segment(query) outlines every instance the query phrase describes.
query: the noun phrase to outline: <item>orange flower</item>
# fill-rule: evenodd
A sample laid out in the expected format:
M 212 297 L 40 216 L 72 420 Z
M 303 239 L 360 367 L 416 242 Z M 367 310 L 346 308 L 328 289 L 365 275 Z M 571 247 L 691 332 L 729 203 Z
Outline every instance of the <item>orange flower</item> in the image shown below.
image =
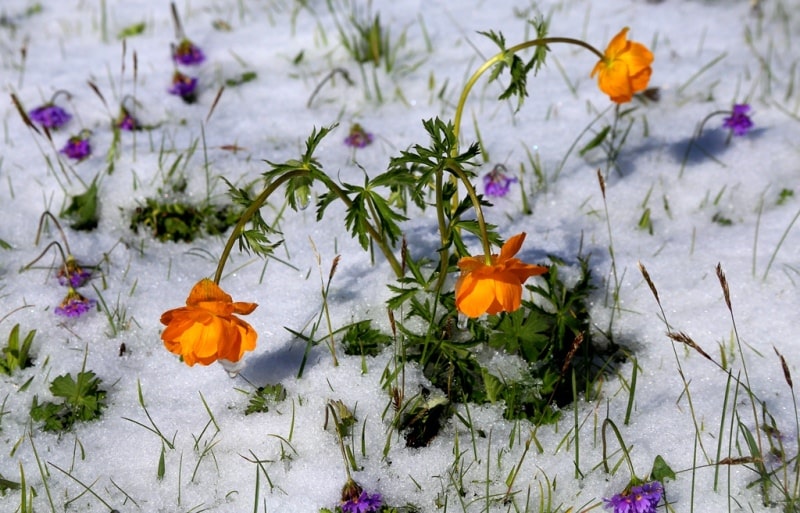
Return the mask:
M 591 73 L 591 78 L 598 74 L 598 85 L 601 90 L 610 96 L 611 100 L 617 103 L 625 103 L 630 101 L 634 93 L 644 90 L 648 84 L 652 71 L 650 66 L 654 58 L 652 53 L 642 44 L 627 40 L 627 33 L 629 29 L 625 27 L 610 42 L 604 53 L 604 58 L 597 63 Z
M 485 313 L 496 314 L 502 311 L 513 312 L 521 306 L 522 285 L 529 277 L 547 272 L 547 267 L 524 263 L 513 257 L 520 249 L 527 234 L 522 233 L 512 237 L 502 246 L 500 254 L 491 256 L 491 265 L 486 264 L 485 255 L 460 258 L 457 265 L 462 270 L 455 287 L 456 305 L 458 310 L 469 317 L 475 318 Z
M 252 313 L 258 305 L 254 303 L 232 302 L 232 298 L 210 279 L 203 279 L 193 287 L 186 302 L 187 306 L 163 312 L 160 321 L 167 326 L 160 336 L 169 352 L 182 356 L 184 362 L 191 366 L 197 363 L 208 365 L 219 359 L 236 362 L 241 359 L 245 351 L 254 350 L 256 343 L 257 333 L 251 326 L 233 315 L 238 314 L 244 315 Z

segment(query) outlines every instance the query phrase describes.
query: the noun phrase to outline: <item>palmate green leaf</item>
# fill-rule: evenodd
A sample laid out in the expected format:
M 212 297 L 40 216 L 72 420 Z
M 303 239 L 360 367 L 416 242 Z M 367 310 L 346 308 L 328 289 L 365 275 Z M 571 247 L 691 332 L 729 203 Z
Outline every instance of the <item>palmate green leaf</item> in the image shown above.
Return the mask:
M 323 126 L 318 129 L 314 127 L 305 144 L 305 152 L 300 160 L 291 159 L 283 163 L 277 163 L 267 160 L 264 161 L 273 168 L 261 175 L 269 182 L 287 172 L 301 169 L 321 173 L 322 168 L 318 161 L 314 158 L 314 153 L 322 140 L 339 125 L 337 123 L 327 127 Z
M 494 331 L 490 334 L 488 343 L 491 347 L 504 350 L 513 354 L 520 354 L 527 362 L 536 362 L 542 359 L 548 351 L 548 347 L 550 340 L 549 334 L 552 324 L 547 317 L 535 311 L 520 308 L 514 312 L 501 314 L 498 323 L 493 327 Z
M 345 223 L 346 227 L 354 237 L 356 237 L 359 243 L 365 250 L 369 248 L 369 243 L 370 239 L 368 234 L 369 216 L 363 194 L 356 194 L 352 200 L 351 204 L 346 213 L 345 218 Z
M 527 87 L 527 74 L 533 69 L 535 74 L 545 62 L 547 47 L 543 45 L 537 46 L 530 60 L 526 62 L 517 54 L 508 53 L 502 33 L 496 33 L 492 31 L 478 32 L 490 39 L 498 46 L 503 57 L 494 67 L 489 76 L 489 82 L 497 80 L 504 71 L 508 68 L 511 80 L 505 90 L 499 95 L 498 99 L 503 100 L 513 97 L 518 97 L 517 110 L 519 110 L 528 94 Z M 546 36 L 548 24 L 542 18 L 532 22 L 537 34 L 537 38 L 542 38 Z

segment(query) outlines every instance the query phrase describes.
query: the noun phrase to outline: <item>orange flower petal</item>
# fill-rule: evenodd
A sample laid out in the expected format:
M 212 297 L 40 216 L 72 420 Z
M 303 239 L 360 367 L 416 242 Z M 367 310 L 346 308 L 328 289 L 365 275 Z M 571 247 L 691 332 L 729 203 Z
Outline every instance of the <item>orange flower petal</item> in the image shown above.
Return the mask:
M 461 258 L 458 263 L 461 273 L 455 285 L 456 307 L 463 314 L 473 318 L 481 316 L 485 313 L 496 314 L 505 311 L 509 312 L 517 310 L 521 306 L 522 285 L 529 277 L 546 272 L 547 267 L 527 264 L 513 257 L 521 248 L 525 238 L 525 232 L 510 238 L 502 247 L 500 255 L 492 257 L 492 265 L 487 265 L 483 256 Z
M 491 305 L 496 301 L 494 281 L 488 278 L 478 279 L 470 274 L 463 277 L 462 288 L 458 289 L 456 296 L 456 303 L 457 309 L 469 317 L 474 318 L 481 316 L 489 310 Z
M 519 252 L 524 241 L 526 236 L 525 231 L 508 239 L 502 246 L 500 255 L 498 261 L 508 260 Z
M 590 75 L 592 77 L 597 75 L 598 87 L 616 103 L 625 103 L 631 100 L 634 93 L 641 91 L 647 88 L 652 71 L 650 67 L 654 57 L 651 51 L 640 43 L 627 40 L 628 27 L 621 30 L 610 42 L 604 53 L 603 57 L 594 67 Z
M 254 349 L 256 345 L 257 333 L 249 324 L 234 316 L 233 313 L 250 314 L 258 305 L 254 303 L 233 302 L 231 297 L 212 281 L 205 279 L 197 283 L 192 289 L 186 302 L 188 306 L 165 311 L 161 317 L 161 322 L 167 326 L 160 336 L 169 351 L 182 357 L 185 363 L 191 366 L 197 363 L 208 365 L 219 359 L 224 359 L 235 362 L 241 359 L 245 352 Z

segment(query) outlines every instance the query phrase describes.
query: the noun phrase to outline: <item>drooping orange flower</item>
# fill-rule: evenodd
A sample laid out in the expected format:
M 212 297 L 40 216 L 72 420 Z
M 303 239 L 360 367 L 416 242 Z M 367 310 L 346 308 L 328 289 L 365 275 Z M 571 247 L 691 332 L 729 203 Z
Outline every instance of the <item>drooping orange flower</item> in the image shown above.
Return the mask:
M 484 255 L 463 257 L 458 262 L 461 273 L 455 286 L 456 306 L 459 311 L 471 318 L 475 318 L 485 313 L 496 314 L 502 311 L 513 312 L 521 306 L 522 285 L 529 277 L 547 272 L 547 267 L 527 264 L 514 257 L 523 244 L 526 234 L 521 233 L 512 237 L 502 246 L 500 254 L 491 256 L 491 265 L 487 264 Z
M 163 312 L 160 321 L 167 326 L 160 336 L 169 352 L 182 356 L 184 362 L 191 366 L 197 363 L 208 365 L 217 360 L 240 361 L 245 351 L 254 350 L 258 333 L 248 324 L 232 314 L 246 315 L 253 312 L 258 305 L 254 303 L 236 302 L 215 283 L 208 279 L 203 279 L 193 287 L 186 302 L 187 306 Z
M 642 44 L 627 40 L 627 33 L 629 29 L 625 27 L 611 40 L 604 53 L 604 58 L 597 63 L 591 73 L 591 78 L 598 74 L 598 86 L 602 91 L 610 96 L 611 100 L 617 103 L 625 103 L 631 101 L 633 94 L 643 90 L 647 87 L 652 71 L 650 66 L 654 59 L 653 54 Z

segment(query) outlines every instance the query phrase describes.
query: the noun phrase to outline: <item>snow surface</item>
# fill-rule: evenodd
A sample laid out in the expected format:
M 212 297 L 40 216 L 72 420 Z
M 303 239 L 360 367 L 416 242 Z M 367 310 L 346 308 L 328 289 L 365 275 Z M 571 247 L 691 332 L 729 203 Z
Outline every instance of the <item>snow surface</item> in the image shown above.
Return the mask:
M 173 68 L 168 53 L 174 34 L 167 1 L 43 1 L 40 14 L 20 16 L 34 1 L 3 0 L 0 12 L 16 25 L 0 28 L 1 107 L 0 238 L 13 248 L 0 250 L 0 339 L 18 322 L 24 331 L 35 329 L 35 366 L 0 380 L 0 475 L 35 488 L 35 511 L 59 510 L 108 511 L 98 497 L 119 511 L 244 511 L 311 512 L 336 506 L 346 477 L 333 433 L 323 429 L 325 404 L 333 398 L 355 407 L 366 450 L 354 479 L 393 505 L 415 504 L 422 511 L 514 511 L 514 507 L 484 500 L 487 493 L 504 494 L 506 477 L 520 459 L 530 426 L 503 421 L 501 405 L 469 406 L 474 425 L 491 436 L 473 440 L 456 420 L 426 448 L 406 449 L 381 416 L 389 401 L 379 382 L 390 352 L 368 360 L 344 356 L 335 368 L 324 345 L 315 348 L 302 379 L 295 378 L 304 345 L 283 328 L 302 329 L 321 309 L 319 272 L 309 239 L 317 246 L 324 275 L 336 254 L 343 255 L 329 297 L 334 327 L 367 318 L 388 330 L 385 302 L 393 272 L 380 257 L 374 265 L 334 215 L 315 223 L 313 209 L 285 213 L 279 224 L 286 242 L 269 264 L 235 253 L 221 285 L 237 300 L 258 302 L 260 307 L 246 319 L 259 331 L 259 347 L 248 357 L 242 375 L 255 384 L 283 383 L 289 398 L 266 414 L 242 415 L 251 386 L 241 378 L 230 379 L 219 365 L 189 368 L 162 347 L 160 313 L 183 304 L 192 284 L 213 272 L 224 238 L 209 238 L 189 244 L 162 243 L 128 230 L 130 211 L 161 188 L 167 168 L 197 139 L 220 84 L 249 70 L 258 80 L 226 89 L 204 129 L 213 196 L 221 199 L 226 190 L 218 175 L 240 185 L 256 179 L 267 164 L 297 157 L 313 127 L 342 123 L 321 145 L 316 156 L 331 175 L 358 181 L 362 168 L 375 173 L 409 144 L 428 143 L 420 120 L 436 116 L 450 119 L 464 80 L 496 48 L 476 30 L 502 31 L 511 45 L 531 34 L 525 20 L 538 10 L 551 17 L 550 34 L 582 38 L 600 48 L 623 26 L 631 27 L 630 38 L 647 44 L 656 54 L 651 85 L 660 87 L 661 101 L 641 106 L 620 158 L 621 170 L 607 173 L 608 212 L 623 310 L 613 315 L 607 296 L 613 287 L 608 226 L 595 170 L 605 164 L 601 153 L 570 154 L 556 179 L 534 194 L 526 147 L 551 177 L 582 130 L 610 104 L 588 75 L 596 59 L 584 50 L 554 44 L 545 69 L 529 81 L 530 96 L 518 113 L 496 98 L 501 88 L 482 79 L 469 99 L 462 129 L 463 143 L 475 140 L 474 118 L 490 158 L 483 172 L 502 162 L 513 171 L 526 164 L 525 186 L 534 214 L 522 214 L 518 184 L 486 214 L 505 236 L 528 232 L 521 259 L 541 262 L 549 253 L 574 263 L 578 252 L 589 253 L 598 288 L 592 297 L 592 324 L 631 350 L 640 368 L 631 424 L 623 427 L 632 360 L 603 384 L 601 399 L 578 407 L 580 479 L 575 477 L 574 411 L 536 433 L 543 450 L 527 454 L 515 485 L 517 510 L 539 511 L 540 489 L 554 483 L 552 509 L 580 511 L 621 490 L 630 477 L 624 464 L 612 476 L 603 472 L 599 424 L 608 416 L 619 426 L 640 477 L 661 454 L 679 476 L 664 484 L 671 511 L 758 511 L 764 509 L 752 469 L 740 465 L 723 468 L 717 491 L 712 491 L 714 472 L 695 445 L 695 426 L 674 353 L 656 303 L 636 264 L 647 265 L 672 328 L 686 332 L 717 360 L 722 350 L 737 373 L 746 362 L 753 388 L 775 418 L 790 456 L 798 451 L 792 397 L 772 347 L 781 351 L 796 374 L 800 227 L 792 225 L 800 208 L 800 105 L 796 45 L 800 32 L 800 1 L 764 0 L 760 18 L 745 0 L 462 1 L 372 1 L 394 38 L 407 33 L 399 64 L 419 66 L 378 76 L 385 102 L 378 102 L 341 46 L 325 2 L 204 0 L 178 2 L 186 34 L 206 52 L 198 104 L 188 106 L 167 93 Z M 110 338 L 108 321 L 100 311 L 67 322 L 52 313 L 64 294 L 47 266 L 57 261 L 48 255 L 35 270 L 20 272 L 44 247 L 33 245 L 39 216 L 47 209 L 55 212 L 99 174 L 100 224 L 93 232 L 66 231 L 73 254 L 82 262 L 103 263 L 105 277 L 92 281 L 108 303 L 125 311 L 130 327 Z M 45 433 L 29 420 L 31 397 L 49 398 L 48 383 L 57 375 L 79 371 L 84 360 L 108 388 L 108 408 L 100 419 L 61 436 Z M 31 110 L 61 88 L 73 95 L 64 106 L 76 116 L 65 129 L 52 133 L 56 149 L 83 127 L 93 130 L 94 156 L 74 166 L 24 125 L 10 99 L 12 92 Z M 714 458 L 727 377 L 695 352 L 677 346 L 677 359 L 688 384 L 703 446 Z M 708 122 L 700 143 L 712 157 L 693 151 L 682 175 L 679 170 L 688 143 L 704 116 L 746 101 L 753 106 L 754 131 L 728 143 L 718 115 Z M 135 114 L 157 130 L 122 135 L 122 152 L 112 175 L 105 174 L 110 120 L 125 94 L 141 103 Z M 404 223 L 410 246 L 421 253 L 437 248 L 433 211 Z M 190 199 L 202 200 L 208 193 L 202 145 L 186 166 Z M 726 273 L 745 362 L 734 348 L 731 322 L 714 269 L 719 262 Z M 137 423 L 150 425 L 138 401 L 139 385 L 152 420 L 176 448 L 165 450 L 165 476 L 157 480 L 161 439 Z M 354 121 L 377 136 L 372 146 L 355 151 L 341 144 Z M 349 87 L 340 77 L 323 88 L 309 109 L 305 104 L 317 84 L 334 66 L 347 69 L 357 84 Z M 464 497 L 456 495 L 451 479 L 456 438 L 462 454 Z M 144 20 L 146 31 L 123 44 L 115 38 L 120 29 Z M 0 496 L 0 511 L 18 510 L 19 491 Z M 410 365 L 406 385 L 413 392 L 427 382 Z M 654 233 L 636 226 L 649 206 Z M 90 80 L 104 93 L 108 110 L 86 83 Z M 395 437 L 387 459 L 380 457 L 388 435 Z M 68 167 L 69 184 L 55 164 L 57 157 Z M 231 31 L 214 30 L 214 20 L 225 20 Z M 108 41 L 104 41 L 101 7 L 105 6 Z M 728 227 L 712 220 L 715 213 L 732 221 Z M 782 189 L 796 194 L 778 204 Z M 215 435 L 206 405 L 219 426 Z M 610 122 L 611 109 L 596 126 Z M 213 455 L 199 456 L 212 443 Z

